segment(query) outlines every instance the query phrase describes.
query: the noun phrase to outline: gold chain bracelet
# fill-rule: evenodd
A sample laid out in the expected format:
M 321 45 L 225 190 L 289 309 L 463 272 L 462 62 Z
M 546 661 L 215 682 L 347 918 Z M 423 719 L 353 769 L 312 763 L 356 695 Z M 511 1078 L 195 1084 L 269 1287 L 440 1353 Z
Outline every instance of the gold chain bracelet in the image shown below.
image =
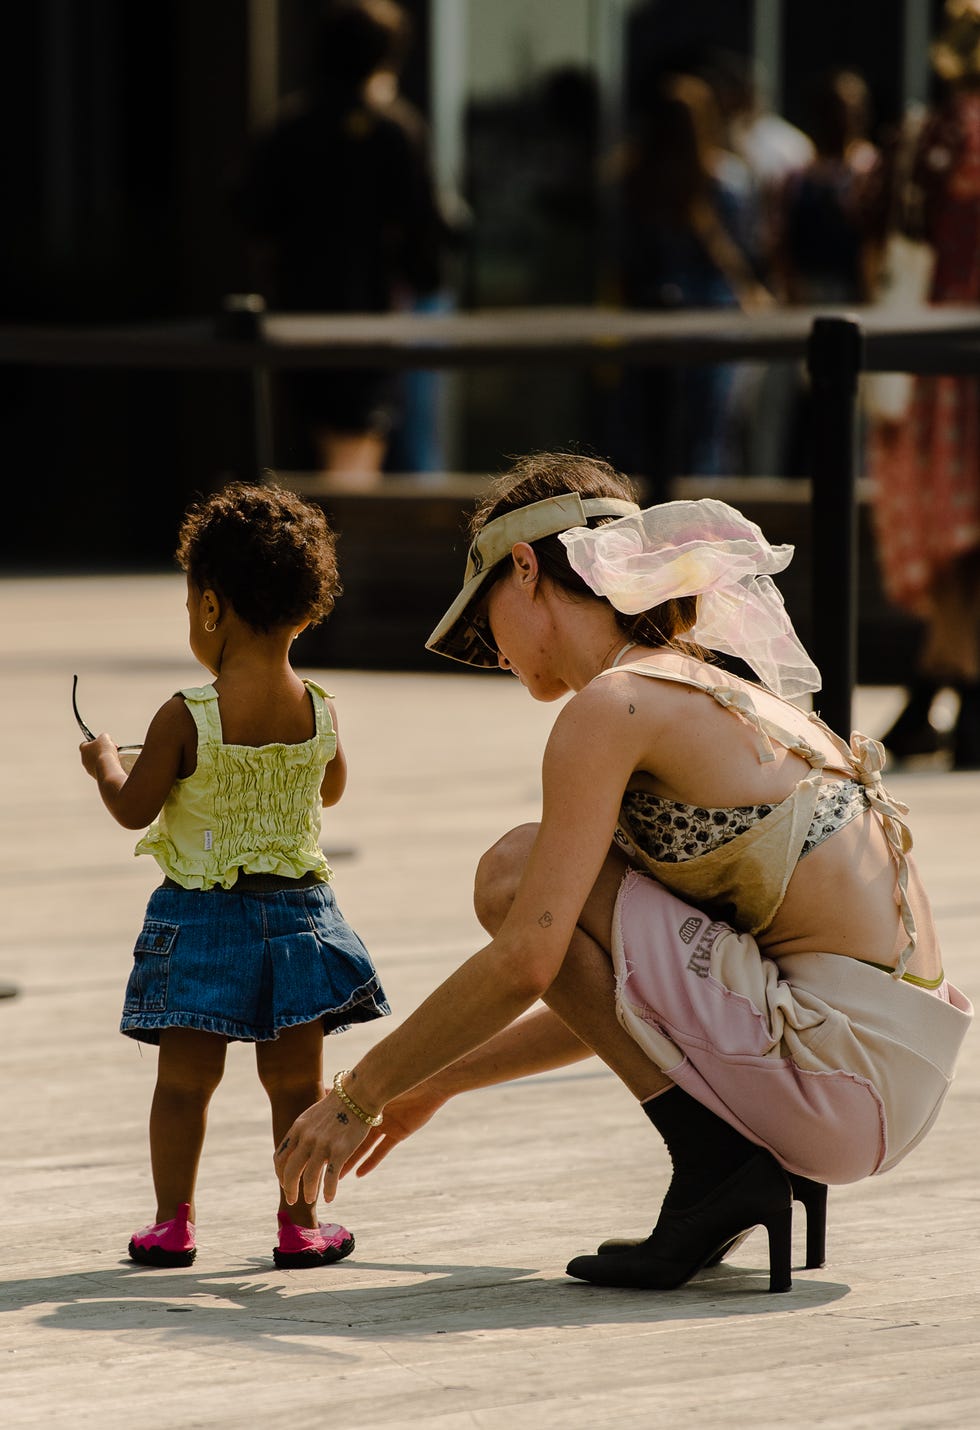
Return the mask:
M 371 1115 L 364 1110 L 350 1097 L 343 1084 L 343 1078 L 351 1072 L 348 1068 L 337 1072 L 333 1080 L 333 1089 L 344 1105 L 361 1121 L 368 1126 L 373 1128 L 381 1125 L 383 1121 L 383 1114 Z

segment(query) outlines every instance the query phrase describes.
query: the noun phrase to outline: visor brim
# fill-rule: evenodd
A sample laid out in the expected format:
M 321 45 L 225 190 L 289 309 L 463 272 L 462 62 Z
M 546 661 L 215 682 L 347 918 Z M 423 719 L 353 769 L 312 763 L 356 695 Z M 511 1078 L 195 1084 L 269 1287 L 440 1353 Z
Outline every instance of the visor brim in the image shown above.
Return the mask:
M 463 587 L 426 642 L 426 649 L 476 668 L 497 668 L 499 661 L 496 653 L 474 627 L 471 612 L 486 586 L 488 578 L 519 542 L 533 542 L 577 526 L 585 526 L 590 516 L 606 515 L 615 518 L 636 513 L 640 509 L 635 503 L 612 497 L 584 498 L 578 493 L 569 491 L 507 512 L 486 524 L 476 535 L 469 549 Z

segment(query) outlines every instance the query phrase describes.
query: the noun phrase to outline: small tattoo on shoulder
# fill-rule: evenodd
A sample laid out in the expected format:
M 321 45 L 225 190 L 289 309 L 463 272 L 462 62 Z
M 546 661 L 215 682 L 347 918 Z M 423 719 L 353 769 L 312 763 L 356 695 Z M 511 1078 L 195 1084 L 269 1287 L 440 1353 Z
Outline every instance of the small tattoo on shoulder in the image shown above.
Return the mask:
M 553 917 L 549 911 L 546 911 L 537 919 L 540 926 L 547 928 L 551 926 L 553 922 Z

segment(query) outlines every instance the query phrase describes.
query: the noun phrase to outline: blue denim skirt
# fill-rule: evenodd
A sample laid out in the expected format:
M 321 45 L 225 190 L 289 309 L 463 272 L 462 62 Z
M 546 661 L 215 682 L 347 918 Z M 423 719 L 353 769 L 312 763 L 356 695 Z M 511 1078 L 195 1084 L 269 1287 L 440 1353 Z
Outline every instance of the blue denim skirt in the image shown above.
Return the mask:
M 390 1013 L 374 964 L 360 939 L 343 918 L 328 883 L 273 892 L 199 891 L 160 887 L 151 894 L 126 991 L 120 1031 L 145 1043 L 159 1043 L 161 1028 L 194 1028 L 245 1041 L 274 1040 L 281 1029 L 320 1020 L 326 1033 Z

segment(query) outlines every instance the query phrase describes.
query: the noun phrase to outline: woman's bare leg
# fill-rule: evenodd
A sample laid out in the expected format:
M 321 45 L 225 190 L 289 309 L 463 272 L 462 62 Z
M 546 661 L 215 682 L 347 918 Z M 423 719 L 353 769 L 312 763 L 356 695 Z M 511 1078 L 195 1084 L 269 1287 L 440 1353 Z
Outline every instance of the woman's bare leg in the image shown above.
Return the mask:
M 955 560 L 935 579 L 931 602 L 932 606 L 926 642 L 921 661 L 924 671 L 940 679 L 974 684 L 980 677 L 980 553 L 971 552 Z
M 673 1085 L 618 1022 L 615 1005 L 615 980 L 609 952 L 614 905 L 627 865 L 614 851 L 608 857 L 588 899 L 558 975 L 542 999 L 570 1030 L 603 1060 L 639 1100 L 646 1100 Z M 537 825 L 524 825 L 506 834 L 482 857 L 477 871 L 474 901 L 478 918 L 491 936 L 500 927 L 513 899 L 537 831 Z
M 584 908 L 558 975 L 542 999 L 585 1045 L 589 1045 L 643 1104 L 646 1115 L 665 1142 L 673 1172 L 654 1231 L 645 1242 L 618 1242 L 616 1249 L 574 1258 L 567 1268 L 570 1275 L 599 1284 L 668 1289 L 680 1285 L 703 1266 L 718 1264 L 756 1220 L 780 1219 L 780 1238 L 788 1238 L 790 1187 L 773 1159 L 759 1166 L 756 1147 L 732 1127 L 675 1086 L 621 1026 L 615 1012 L 615 981 L 609 952 L 615 904 L 626 866 L 617 853 L 609 854 Z M 535 826 L 523 826 L 507 835 L 484 856 L 477 873 L 476 908 L 481 921 L 491 934 L 506 915 L 537 832 Z M 789 1289 L 788 1243 L 780 1246 L 778 1268 L 770 1251 L 770 1290 Z

